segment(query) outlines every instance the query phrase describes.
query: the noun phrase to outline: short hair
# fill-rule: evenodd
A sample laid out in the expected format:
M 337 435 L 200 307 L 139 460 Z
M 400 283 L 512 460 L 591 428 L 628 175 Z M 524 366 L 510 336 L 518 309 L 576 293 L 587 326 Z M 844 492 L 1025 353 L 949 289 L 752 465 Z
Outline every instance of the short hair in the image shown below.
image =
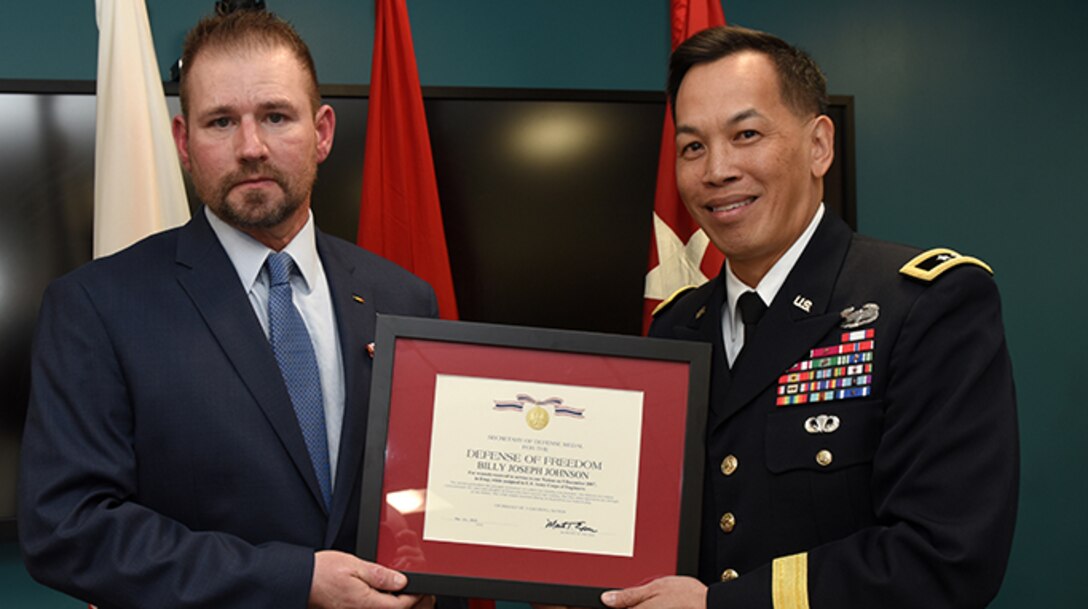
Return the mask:
M 682 43 L 671 55 L 667 83 L 667 92 L 670 103 L 675 107 L 676 99 L 682 80 L 690 69 L 696 65 L 711 62 L 740 52 L 749 51 L 760 53 L 772 60 L 779 78 L 779 86 L 783 101 L 795 113 L 802 116 L 812 113 L 817 115 L 826 114 L 829 103 L 825 76 L 812 58 L 805 52 L 768 33 L 736 26 L 720 26 L 701 31 Z
M 200 20 L 186 35 L 182 52 L 179 91 L 182 114 L 188 116 L 187 73 L 201 53 L 215 51 L 234 52 L 286 48 L 298 59 L 309 76 L 310 84 L 309 96 L 315 112 L 321 102 L 315 66 L 308 47 L 290 23 L 270 12 L 254 10 L 237 10 L 226 14 L 210 15 Z

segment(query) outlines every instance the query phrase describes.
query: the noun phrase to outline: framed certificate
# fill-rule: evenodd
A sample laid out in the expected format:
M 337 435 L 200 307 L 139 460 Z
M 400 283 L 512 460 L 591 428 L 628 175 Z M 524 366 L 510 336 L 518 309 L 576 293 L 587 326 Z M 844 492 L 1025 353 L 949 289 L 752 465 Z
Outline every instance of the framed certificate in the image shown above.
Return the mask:
M 630 587 L 668 574 L 694 575 L 696 569 L 710 347 L 704 344 L 610 335 L 379 315 L 364 467 L 357 552 L 363 557 L 407 573 L 409 592 L 600 607 L 599 594 L 606 589 Z

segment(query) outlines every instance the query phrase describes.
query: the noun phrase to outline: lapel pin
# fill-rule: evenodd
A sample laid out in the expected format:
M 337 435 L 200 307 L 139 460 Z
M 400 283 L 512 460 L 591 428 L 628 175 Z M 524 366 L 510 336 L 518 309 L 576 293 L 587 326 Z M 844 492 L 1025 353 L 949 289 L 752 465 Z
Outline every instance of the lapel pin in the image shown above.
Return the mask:
M 696 320 L 700 319 L 701 317 L 705 315 L 706 311 L 706 306 L 703 306 L 696 312 L 695 317 Z
M 371 342 L 367 344 L 366 349 L 369 356 L 373 359 L 375 354 L 375 342 Z
M 352 298 L 353 300 L 361 304 L 365 304 L 365 299 L 361 296 L 353 293 Z
M 840 326 L 844 329 L 851 329 L 860 327 L 873 322 L 879 317 L 879 306 L 875 303 L 867 303 L 858 308 L 851 306 L 841 311 L 840 315 L 842 319 Z
M 793 305 L 798 308 L 807 313 L 811 313 L 811 309 L 813 305 L 813 302 L 799 294 L 794 298 Z

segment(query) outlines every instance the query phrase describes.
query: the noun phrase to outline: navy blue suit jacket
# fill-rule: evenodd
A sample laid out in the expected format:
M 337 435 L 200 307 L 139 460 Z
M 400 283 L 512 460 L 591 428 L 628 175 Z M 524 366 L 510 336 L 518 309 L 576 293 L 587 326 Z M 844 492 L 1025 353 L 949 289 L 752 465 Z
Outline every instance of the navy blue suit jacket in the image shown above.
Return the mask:
M 376 312 L 435 317 L 438 308 L 430 286 L 401 268 L 351 244 L 317 232 L 317 246 L 330 286 L 342 351 L 346 388 L 346 405 L 334 496 L 328 512 L 323 505 L 305 444 L 270 346 L 234 269 L 201 212 L 187 226 L 155 235 L 116 255 L 90 263 L 51 284 L 44 297 L 33 353 L 31 396 L 22 452 L 19 529 L 27 569 L 37 580 L 102 607 L 306 607 L 315 548 L 353 549 L 356 535 L 360 478 L 372 362 L 366 347 L 374 338 Z

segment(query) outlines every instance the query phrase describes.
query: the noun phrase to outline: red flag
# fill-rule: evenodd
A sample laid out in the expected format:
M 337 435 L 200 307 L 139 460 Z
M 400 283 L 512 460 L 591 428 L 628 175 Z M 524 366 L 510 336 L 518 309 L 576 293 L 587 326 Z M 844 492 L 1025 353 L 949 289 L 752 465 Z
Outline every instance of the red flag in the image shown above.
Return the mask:
M 689 215 L 679 197 L 675 176 L 675 133 L 671 107 L 667 107 L 660 149 L 653 224 L 654 235 L 651 244 L 644 294 L 643 334 L 647 331 L 652 320 L 651 313 L 658 304 L 679 289 L 689 285 L 698 285 L 716 275 L 724 259 L 723 255 L 709 243 L 709 239 Z M 726 25 L 720 0 L 671 0 L 671 40 L 673 50 L 693 34 L 709 27 Z
M 441 317 L 452 320 L 458 317 L 429 138 L 405 0 L 376 0 L 377 15 L 372 65 L 358 240 L 358 244 L 404 267 L 429 282 L 436 292 Z

